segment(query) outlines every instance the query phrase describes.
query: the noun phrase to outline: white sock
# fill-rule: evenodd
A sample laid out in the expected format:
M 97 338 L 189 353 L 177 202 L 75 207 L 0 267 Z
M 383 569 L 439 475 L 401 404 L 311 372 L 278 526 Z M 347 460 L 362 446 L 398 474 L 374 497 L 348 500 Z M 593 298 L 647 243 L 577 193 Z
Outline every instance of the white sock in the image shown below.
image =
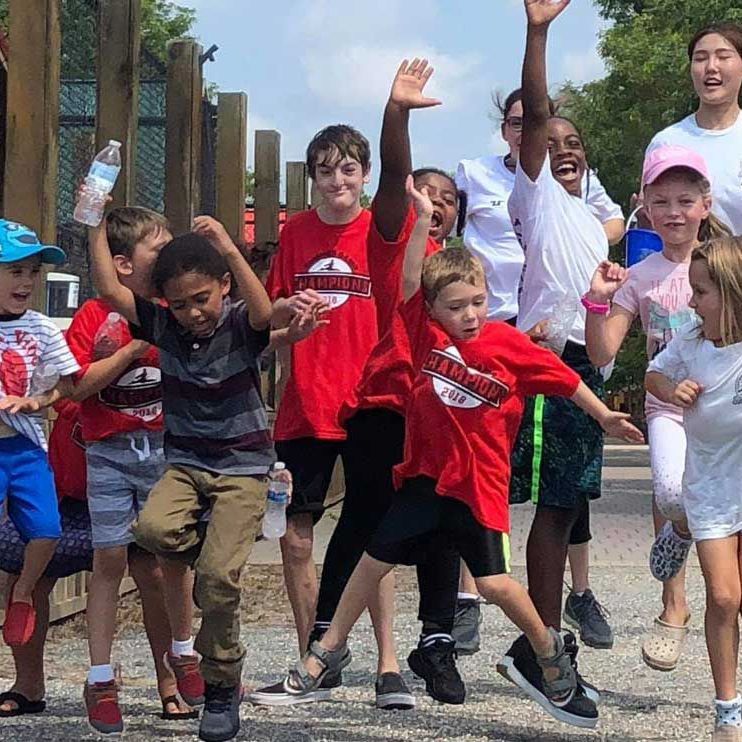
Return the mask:
M 172 640 L 171 647 L 171 654 L 175 657 L 185 656 L 194 654 L 194 638 L 190 637 L 187 641 L 182 641 Z
M 466 592 L 458 592 L 457 596 L 457 600 L 461 601 L 465 600 L 478 601 L 479 599 L 479 595 Z
M 105 683 L 114 680 L 114 674 L 112 664 L 104 664 L 102 665 L 94 665 L 90 667 L 87 680 L 90 685 L 98 683 Z

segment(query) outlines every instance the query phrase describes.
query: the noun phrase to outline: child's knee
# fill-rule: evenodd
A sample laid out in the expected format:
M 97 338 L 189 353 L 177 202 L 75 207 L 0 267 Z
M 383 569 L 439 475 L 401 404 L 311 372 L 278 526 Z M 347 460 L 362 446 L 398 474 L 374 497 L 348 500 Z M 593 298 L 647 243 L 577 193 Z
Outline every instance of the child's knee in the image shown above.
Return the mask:
M 495 604 L 499 606 L 505 605 L 514 600 L 516 596 L 515 590 L 520 586 L 508 575 L 495 575 L 493 576 L 475 578 L 476 587 L 480 595 L 485 598 L 487 602 Z
M 718 585 L 714 585 L 709 588 L 707 592 L 707 608 L 712 611 L 717 615 L 736 621 L 740 610 L 741 598 L 739 588 L 730 587 Z
M 294 523 L 293 519 L 289 523 L 286 533 L 281 539 L 281 549 L 284 560 L 291 562 L 302 562 L 312 558 L 313 548 L 313 531 L 311 527 L 306 528 L 303 523 Z
M 94 555 L 93 569 L 96 577 L 110 581 L 120 581 L 124 576 L 127 564 L 127 546 L 118 546 L 109 548 L 96 549 Z
M 148 514 L 145 507 L 133 527 L 133 533 L 138 546 L 153 554 L 175 552 L 182 550 L 183 529 L 174 527 L 154 514 Z
M 657 508 L 664 518 L 673 521 L 680 521 L 685 519 L 686 515 L 682 497 L 682 487 L 681 482 L 672 481 L 656 482 L 654 486 L 655 492 L 655 500 Z

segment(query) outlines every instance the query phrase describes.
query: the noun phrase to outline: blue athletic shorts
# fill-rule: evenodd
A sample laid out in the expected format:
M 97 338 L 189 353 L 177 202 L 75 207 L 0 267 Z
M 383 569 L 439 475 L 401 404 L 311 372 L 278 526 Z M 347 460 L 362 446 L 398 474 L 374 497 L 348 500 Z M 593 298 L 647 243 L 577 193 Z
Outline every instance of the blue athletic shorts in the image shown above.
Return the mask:
M 23 435 L 0 439 L 0 513 L 7 502 L 7 514 L 16 527 L 24 543 L 34 539 L 58 539 L 61 534 L 61 526 L 54 480 L 46 453 L 37 445 Z

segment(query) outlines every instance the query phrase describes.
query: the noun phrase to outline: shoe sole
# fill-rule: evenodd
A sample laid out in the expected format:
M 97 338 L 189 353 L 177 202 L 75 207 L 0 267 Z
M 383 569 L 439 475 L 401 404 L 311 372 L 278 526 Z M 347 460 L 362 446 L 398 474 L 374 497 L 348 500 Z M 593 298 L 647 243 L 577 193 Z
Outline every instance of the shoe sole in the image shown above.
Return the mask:
M 199 729 L 198 739 L 204 742 L 227 742 L 227 741 L 235 738 L 239 734 L 241 727 L 241 723 L 234 732 L 225 734 L 215 735 L 203 734 Z
M 265 706 L 289 706 L 327 701 L 331 700 L 331 689 L 318 689 L 302 696 L 279 696 L 271 694 L 263 694 L 255 692 L 248 694 L 247 701 L 254 705 Z
M 390 693 L 376 696 L 376 708 L 384 710 L 410 710 L 415 708 L 416 704 L 414 696 L 408 693 Z
M 592 648 L 601 649 L 612 649 L 614 644 L 612 639 L 610 643 L 606 642 L 597 642 L 585 637 L 582 632 L 578 621 L 565 612 L 563 616 L 564 621 L 578 632 L 581 640 L 583 644 Z
M 567 712 L 551 703 L 548 698 L 531 685 L 521 673 L 516 668 L 512 658 L 506 656 L 496 664 L 498 673 L 517 686 L 546 711 L 551 716 L 557 720 L 576 727 L 593 729 L 597 726 L 598 718 L 581 717 Z
M 652 669 L 656 671 L 663 672 L 670 672 L 674 671 L 677 667 L 677 662 L 671 665 L 663 665 L 658 663 L 652 659 L 642 650 L 642 658 L 645 664 Z
M 458 697 L 454 699 L 448 698 L 445 699 L 435 696 L 431 689 L 430 682 L 424 675 L 419 667 L 416 668 L 416 657 L 413 652 L 408 658 L 408 664 L 415 676 L 425 681 L 426 692 L 434 700 L 440 703 L 452 705 L 462 705 L 465 701 L 465 694 L 459 701 Z
M 116 738 L 120 738 L 124 737 L 125 729 L 108 732 L 98 729 L 87 719 L 87 724 L 89 728 L 97 737 L 102 738 L 109 739 Z
M 472 656 L 480 651 L 480 645 L 470 646 L 455 644 L 456 652 L 459 657 L 466 656 Z
M 188 705 L 192 707 L 197 707 L 205 705 L 205 696 L 191 697 L 193 696 L 186 696 L 178 687 L 178 691 L 183 701 Z M 165 652 L 163 656 L 163 663 L 165 667 L 176 679 L 176 686 L 177 684 L 177 675 L 171 666 L 168 657 L 168 652 Z

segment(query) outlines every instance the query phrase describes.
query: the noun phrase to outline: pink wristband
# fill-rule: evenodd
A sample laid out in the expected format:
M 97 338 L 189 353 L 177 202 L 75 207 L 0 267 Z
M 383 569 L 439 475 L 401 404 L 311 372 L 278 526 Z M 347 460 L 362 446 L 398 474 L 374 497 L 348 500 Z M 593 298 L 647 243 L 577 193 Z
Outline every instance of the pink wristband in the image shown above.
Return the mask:
M 587 298 L 587 295 L 583 295 L 581 299 L 582 304 L 588 312 L 601 315 L 607 315 L 610 313 L 611 307 L 610 303 L 597 303 L 593 302 Z

